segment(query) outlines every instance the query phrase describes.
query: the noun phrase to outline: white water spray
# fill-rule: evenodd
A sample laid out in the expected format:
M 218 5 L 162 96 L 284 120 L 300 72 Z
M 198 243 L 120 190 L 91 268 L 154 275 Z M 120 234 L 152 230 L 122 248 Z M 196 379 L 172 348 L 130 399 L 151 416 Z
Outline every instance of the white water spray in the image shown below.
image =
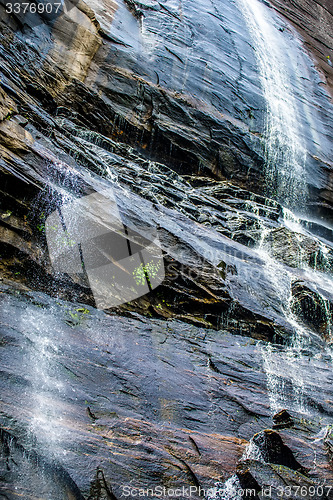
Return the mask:
M 305 164 L 307 151 L 303 141 L 299 114 L 291 85 L 290 71 L 299 81 L 301 76 L 297 67 L 297 62 L 292 59 L 285 34 L 280 33 L 284 30 L 283 24 L 277 27 L 277 22 L 267 6 L 258 0 L 238 0 L 251 35 L 255 50 L 261 83 L 267 107 L 264 140 L 266 171 L 266 179 L 268 194 L 289 207 L 304 206 L 307 198 L 307 190 Z M 298 41 L 293 39 L 293 43 L 298 45 Z
M 25 332 L 30 345 L 28 361 L 28 369 L 32 385 L 31 400 L 31 407 L 32 413 L 30 427 L 32 439 L 36 439 L 38 444 L 49 457 L 60 457 L 63 453 L 63 444 L 67 438 L 64 432 L 63 417 L 63 409 L 56 405 L 54 397 L 56 393 L 59 397 L 59 403 L 65 396 L 66 388 L 60 376 L 56 360 L 59 355 L 59 337 L 62 338 L 62 333 L 50 320 L 50 314 L 42 310 L 37 314 L 28 314 L 22 318 L 22 328 Z

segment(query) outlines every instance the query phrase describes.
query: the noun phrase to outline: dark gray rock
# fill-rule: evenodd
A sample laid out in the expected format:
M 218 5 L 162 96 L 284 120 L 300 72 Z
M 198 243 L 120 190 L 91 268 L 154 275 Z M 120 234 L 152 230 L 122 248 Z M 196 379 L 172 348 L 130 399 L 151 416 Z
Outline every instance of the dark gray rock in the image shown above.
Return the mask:
M 4 63 L 2 81 L 6 89 L 24 113 L 44 127 L 56 113 L 68 115 L 79 124 L 84 124 L 107 135 L 124 139 L 140 151 L 173 167 L 195 173 L 202 168 L 221 178 L 233 179 L 260 192 L 267 188 L 263 167 L 265 160 L 263 141 L 266 107 L 253 42 L 243 15 L 241 3 L 224 0 L 223 4 L 187 2 L 179 12 L 172 3 L 126 4 L 121 0 L 118 6 L 109 1 L 108 10 L 98 1 L 92 5 L 94 12 L 82 2 L 75 3 L 66 15 L 63 11 L 58 19 L 52 21 L 45 19 L 32 29 L 15 16 L 2 13 L 3 32 L 2 37 Z M 311 191 L 310 201 L 327 217 L 331 202 L 331 169 L 330 158 L 332 130 L 331 105 L 309 58 L 302 50 L 295 34 L 288 29 L 279 31 L 282 21 L 271 11 L 271 22 L 281 45 L 287 48 L 285 64 L 290 76 L 290 85 L 302 125 L 302 140 L 307 150 L 305 175 Z M 293 60 L 302 58 L 302 79 L 295 71 Z M 42 118 L 37 108 L 41 104 L 50 116 Z M 64 45 L 68 56 L 62 57 Z
M 265 462 L 273 464 L 283 465 L 284 466 L 304 474 L 306 471 L 300 463 L 295 458 L 291 450 L 283 442 L 279 433 L 270 429 L 268 429 L 256 434 L 253 438 L 253 443 L 258 447 Z
M 1 285 L 1 332 L 0 349 L 1 365 L 0 384 L 2 400 L 1 426 L 30 452 L 37 452 L 45 460 L 47 478 L 53 466 L 62 467 L 77 485 L 84 496 L 108 489 L 119 499 L 126 483 L 138 488 L 162 485 L 169 487 L 195 486 L 196 481 L 206 490 L 232 475 L 251 437 L 271 425 L 270 397 L 274 395 L 268 392 L 265 365 L 261 359 L 262 344 L 224 332 L 198 328 L 176 320 L 165 321 L 149 319 L 137 315 L 134 319 L 111 315 L 78 304 L 51 299 L 45 294 L 28 292 L 12 285 Z M 300 356 L 297 369 L 299 378 L 316 369 L 318 386 L 304 379 L 304 398 L 316 403 L 308 407 L 309 417 L 302 422 L 309 428 L 305 433 L 301 427 L 280 431 L 283 441 L 303 467 L 312 459 L 313 472 L 331 482 L 332 475 L 323 442 L 317 436 L 330 421 L 332 412 L 327 401 L 333 401 L 330 360 Z M 271 466 L 264 468 L 252 469 L 259 484 L 278 484 L 278 473 L 284 477 L 285 468 Z M 25 477 L 19 467 L 13 466 L 10 477 L 0 484 L 9 491 Z M 31 484 L 30 495 L 38 483 L 40 471 L 30 467 L 25 469 L 30 481 L 25 481 L 23 491 Z M 316 477 L 307 480 L 292 470 L 291 484 L 312 484 Z M 320 459 L 318 468 L 313 462 L 314 452 Z M 288 386 L 288 375 L 286 369 L 284 384 Z M 22 463 L 15 451 L 14 460 Z M 76 314 L 77 322 L 68 322 Z M 309 420 L 322 422 L 314 425 Z
M 333 297 L 323 298 L 321 294 L 314 289 L 307 287 L 304 282 L 300 281 L 293 282 L 292 291 L 292 309 L 294 312 L 303 322 L 322 334 L 328 341 L 331 339 L 331 326 L 333 318 L 332 311 L 332 303 Z
M 238 467 L 237 474 L 243 490 L 249 490 L 247 498 L 255 498 L 259 499 L 267 497 L 276 500 L 280 498 L 288 498 L 290 491 L 295 499 L 300 500 L 303 498 L 310 500 L 316 493 L 316 498 L 324 500 L 329 498 L 326 493 L 330 491 L 329 487 L 323 488 L 305 476 L 286 467 L 281 465 L 267 464 L 253 460 L 243 461 Z M 257 496 L 252 495 L 254 491 L 258 492 Z
M 307 46 L 311 51 L 320 68 L 325 75 L 329 90 L 332 94 L 333 82 L 333 77 L 332 62 L 333 56 L 332 52 L 333 42 L 332 18 L 333 16 L 332 3 L 328 0 L 317 0 L 313 3 L 308 0 L 297 0 L 293 2 L 289 0 L 271 0 L 272 5 L 285 17 L 294 24 L 306 41 Z
M 284 409 L 279 412 L 273 416 L 274 425 L 273 428 L 275 429 L 292 427 L 294 425 L 294 421 L 292 417 L 288 412 L 288 411 Z

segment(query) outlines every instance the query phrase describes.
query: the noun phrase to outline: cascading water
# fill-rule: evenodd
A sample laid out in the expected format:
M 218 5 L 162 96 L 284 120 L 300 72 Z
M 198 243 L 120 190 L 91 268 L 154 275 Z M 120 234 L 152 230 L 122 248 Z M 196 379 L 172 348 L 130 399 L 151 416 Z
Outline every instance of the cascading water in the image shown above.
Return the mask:
M 271 408 L 273 413 L 287 406 L 296 411 L 301 413 L 305 413 L 306 409 L 303 397 L 304 382 L 297 362 L 302 350 L 309 341 L 310 335 L 304 326 L 299 323 L 291 308 L 292 302 L 292 273 L 283 265 L 277 262 L 270 254 L 270 247 L 265 245 L 265 238 L 259 244 L 258 251 L 265 262 L 264 272 L 268 282 L 272 283 L 275 289 L 282 308 L 282 313 L 286 319 L 293 333 L 290 339 L 289 344 L 282 352 L 276 349 L 270 344 L 262 347 L 262 353 L 264 368 L 266 372 Z M 290 380 L 291 388 L 285 388 L 286 380 Z
M 62 444 L 66 437 L 63 430 L 59 431 L 60 424 L 63 412 L 60 408 L 56 408 L 51 393 L 58 394 L 60 399 L 64 398 L 66 389 L 59 376 L 59 371 L 55 359 L 59 356 L 61 337 L 61 333 L 46 319 L 46 315 L 41 311 L 38 317 L 33 317 L 28 315 L 22 319 L 22 328 L 26 331 L 26 335 L 29 341 L 30 349 L 28 361 L 28 370 L 30 373 L 32 385 L 32 396 L 33 400 L 32 409 L 33 413 L 30 428 L 32 440 L 37 437 L 38 444 L 45 451 L 52 456 L 59 457 L 62 453 L 63 448 Z
M 303 233 L 303 229 L 291 210 L 304 212 L 308 196 L 306 173 L 307 148 L 304 137 L 304 115 L 307 122 L 311 122 L 309 110 L 304 102 L 302 111 L 295 98 L 306 91 L 302 83 L 303 77 L 298 58 L 303 58 L 302 47 L 296 35 L 271 10 L 268 5 L 258 0 L 238 0 L 252 39 L 258 66 L 259 74 L 266 105 L 264 142 L 265 160 L 265 173 L 267 193 L 287 208 L 283 208 L 284 225 L 299 233 Z M 306 404 L 303 397 L 304 379 L 298 365 L 298 359 L 303 349 L 311 345 L 310 339 L 312 334 L 297 318 L 292 309 L 292 290 L 293 274 L 290 269 L 276 261 L 266 240 L 269 230 L 263 226 L 260 240 L 256 249 L 265 262 L 264 271 L 267 282 L 272 284 L 281 307 L 282 312 L 293 333 L 290 339 L 289 346 L 282 350 L 276 349 L 271 345 L 262 346 L 261 350 L 266 374 L 271 407 L 274 412 L 287 406 L 301 413 L 307 413 Z M 331 316 L 329 306 L 323 297 L 326 307 L 327 323 L 330 335 Z M 301 269 L 308 268 L 302 261 L 302 255 L 298 255 L 297 267 Z M 317 273 L 312 271 L 312 276 L 316 282 L 323 280 Z M 310 127 L 313 141 L 315 142 L 315 127 Z M 285 387 L 287 379 L 292 387 Z M 332 270 L 328 264 L 326 272 Z
M 292 288 L 293 282 L 296 278 L 293 269 L 279 261 L 272 253 L 270 239 L 276 225 L 267 224 L 267 220 L 259 214 L 268 208 L 255 202 L 245 201 L 246 210 L 256 215 L 260 235 L 256 250 L 258 256 L 263 264 L 261 271 L 263 278 L 264 288 L 258 287 L 257 281 L 250 276 L 247 283 L 249 293 L 257 297 L 262 304 L 266 301 L 267 288 L 271 289 L 276 309 L 290 332 L 289 346 L 282 349 L 268 344 L 262 344 L 259 349 L 259 353 L 263 358 L 263 365 L 266 372 L 272 413 L 287 406 L 296 412 L 307 413 L 307 408 L 304 399 L 304 369 L 300 370 L 299 361 L 302 351 L 310 345 L 314 337 L 319 336 L 303 325 L 292 310 L 293 302 Z M 93 158 L 103 176 L 110 180 L 115 181 L 118 186 L 128 186 L 128 180 L 122 177 L 122 172 L 114 167 L 120 159 L 112 150 L 114 146 L 97 133 L 89 133 L 77 128 L 75 140 L 78 146 L 84 147 L 86 156 Z M 290 210 L 283 208 L 280 224 L 293 230 L 296 239 L 302 237 L 301 231 L 306 234 L 298 220 Z M 322 283 L 323 275 L 307 268 L 303 258 L 302 247 L 293 258 L 298 269 L 304 268 L 314 283 Z M 152 163 L 146 165 L 144 169 L 135 162 L 131 162 L 127 167 L 132 169 L 136 176 L 144 175 L 147 168 L 152 175 L 161 175 L 161 165 Z M 175 231 L 174 219 L 162 211 L 159 216 L 155 207 L 153 216 L 158 218 L 155 222 Z M 240 217 L 231 218 L 231 215 L 228 219 L 228 226 L 231 231 L 237 231 L 240 225 L 244 223 Z M 196 242 L 204 252 L 205 258 L 209 258 L 207 250 L 204 250 L 205 240 L 201 238 Z M 278 218 L 279 206 L 269 199 L 265 202 L 269 208 L 272 204 Z M 145 197 L 153 195 L 154 191 L 153 186 L 149 184 L 144 192 Z M 226 256 L 221 253 L 211 260 L 215 265 Z M 323 252 L 327 252 L 326 247 L 320 241 L 316 240 Z M 188 187 L 182 184 L 182 196 L 184 197 Z M 244 267 L 242 274 L 244 281 L 247 271 Z M 145 213 L 148 214 L 148 202 L 146 202 Z M 227 327 L 227 322 L 223 326 Z
M 295 89 L 291 89 L 290 71 L 299 82 L 301 75 L 297 66 L 297 60 L 292 57 L 287 38 L 280 33 L 286 29 L 282 21 L 277 25 L 277 19 L 271 15 L 270 9 L 259 0 L 238 0 L 245 18 L 254 45 L 262 88 L 267 107 L 265 119 L 265 130 L 264 141 L 266 168 L 266 181 L 268 195 L 283 201 L 286 206 L 299 208 L 306 203 L 307 189 L 305 165 L 307 152 L 302 135 L 300 118 L 294 95 Z M 293 42 L 301 52 L 300 46 L 294 37 Z
M 329 300 L 325 297 L 325 293 L 329 295 L 333 285 L 331 261 L 327 258 L 322 269 L 310 268 L 306 258 L 302 253 L 302 249 L 294 256 L 294 260 L 297 265 L 297 271 L 279 262 L 273 256 L 269 238 L 269 230 L 263 227 L 261 238 L 257 246 L 257 251 L 265 263 L 263 270 L 267 283 L 271 283 L 275 290 L 278 301 L 281 305 L 281 311 L 292 333 L 289 339 L 288 345 L 283 348 L 268 344 L 260 346 L 266 375 L 272 413 L 287 407 L 297 412 L 304 414 L 311 413 L 304 398 L 305 380 L 307 376 L 306 370 L 301 369 L 299 362 L 303 352 L 310 351 L 320 338 L 318 332 L 308 327 L 301 322 L 294 310 L 294 296 L 292 290 L 297 274 L 300 270 L 302 276 L 311 281 L 318 298 L 318 302 L 321 306 L 325 330 L 321 332 L 329 343 L 322 346 L 328 356 L 332 356 L 330 345 L 332 316 Z M 297 241 L 309 235 L 304 230 L 296 217 L 288 210 L 283 210 L 285 214 L 282 221 L 288 228 L 292 227 Z M 312 237 L 317 244 L 320 252 L 323 256 L 327 255 L 327 247 L 319 240 Z
M 245 497 L 249 496 L 249 497 L 253 496 L 253 490 L 251 493 L 249 487 L 248 491 L 242 488 L 239 480 L 236 474 L 232 476 L 224 483 L 216 482 L 215 487 L 210 490 L 208 495 L 207 500 L 240 500 Z M 265 462 L 263 455 L 258 446 L 254 442 L 252 438 L 246 447 L 240 461 L 249 460 L 255 460 L 261 462 Z
M 241 486 L 238 479 L 236 475 L 232 475 L 225 483 L 216 483 L 215 487 L 210 490 L 206 500 L 240 500 L 244 497 L 240 494 Z

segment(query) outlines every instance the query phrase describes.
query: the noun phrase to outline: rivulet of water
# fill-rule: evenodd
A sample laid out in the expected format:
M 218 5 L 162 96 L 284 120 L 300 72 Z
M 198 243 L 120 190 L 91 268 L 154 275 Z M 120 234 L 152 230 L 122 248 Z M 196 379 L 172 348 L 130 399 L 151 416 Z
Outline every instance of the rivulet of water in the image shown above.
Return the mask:
M 241 9 L 251 36 L 254 46 L 263 93 L 266 103 L 264 142 L 267 194 L 282 202 L 289 207 L 304 206 L 307 198 L 307 189 L 305 165 L 307 150 L 302 136 L 301 123 L 290 76 L 292 71 L 294 78 L 300 80 L 298 65 L 291 57 L 287 39 L 283 32 L 285 27 L 278 25 L 269 8 L 259 0 L 238 0 Z M 293 45 L 297 44 L 297 40 L 293 39 Z

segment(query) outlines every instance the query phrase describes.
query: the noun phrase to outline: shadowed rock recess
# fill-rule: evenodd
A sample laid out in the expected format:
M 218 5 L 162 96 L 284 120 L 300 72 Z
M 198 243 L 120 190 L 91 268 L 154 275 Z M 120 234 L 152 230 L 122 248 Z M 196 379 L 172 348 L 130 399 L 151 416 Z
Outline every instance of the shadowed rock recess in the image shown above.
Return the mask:
M 329 0 L 160 0 L 100 0 L 64 2 L 57 15 L 9 10 L 6 0 L 0 0 L 0 194 L 0 328 L 0 498 L 114 500 L 126 497 L 237 500 L 241 498 L 333 499 L 333 352 L 333 117 L 330 96 L 332 85 L 332 12 Z M 67 202 L 111 187 L 123 224 L 145 238 L 147 227 L 156 227 L 166 275 L 161 285 L 138 299 L 104 311 L 97 309 L 85 271 L 68 274 L 52 267 L 46 240 L 47 217 Z

